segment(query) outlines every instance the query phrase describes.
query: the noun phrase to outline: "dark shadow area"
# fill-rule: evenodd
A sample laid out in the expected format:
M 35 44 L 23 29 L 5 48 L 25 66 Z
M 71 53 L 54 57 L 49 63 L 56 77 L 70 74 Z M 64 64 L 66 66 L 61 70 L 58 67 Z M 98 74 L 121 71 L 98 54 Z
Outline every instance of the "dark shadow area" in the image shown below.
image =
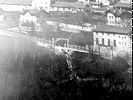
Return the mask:
M 0 100 L 89 100 L 87 99 L 94 100 L 130 100 L 132 96 L 132 91 L 127 88 L 125 80 L 127 74 L 123 74 L 128 67 L 128 66 L 124 61 L 120 59 L 116 59 L 108 64 L 108 60 L 102 59 L 96 55 L 91 55 L 76 53 L 72 55 L 73 63 L 77 72 L 77 75 L 82 78 L 79 82 L 76 78 L 72 80 L 69 79 L 70 73 L 66 60 L 64 55 L 57 55 L 53 52 L 45 48 L 40 47 L 36 45 L 30 41 L 22 38 L 9 37 L 5 36 L 0 36 L 0 50 L 0 80 L 1 78 L 0 85 Z M 88 78 L 88 80 L 82 80 Z

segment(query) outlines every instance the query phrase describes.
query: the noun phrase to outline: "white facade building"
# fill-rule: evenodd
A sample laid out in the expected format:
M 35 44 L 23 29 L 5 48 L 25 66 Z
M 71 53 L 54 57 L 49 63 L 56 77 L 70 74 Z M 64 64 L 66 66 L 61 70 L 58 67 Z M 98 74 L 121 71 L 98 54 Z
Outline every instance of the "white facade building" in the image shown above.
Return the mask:
M 10 5 L 4 4 L 0 4 L 0 8 L 4 10 L 5 11 L 22 11 L 24 9 L 30 9 L 31 7 L 32 6 L 20 5 Z
M 29 14 L 31 13 L 29 12 L 25 13 L 24 15 L 20 15 L 20 22 L 24 23 L 27 22 L 32 22 L 36 23 L 37 21 L 37 17 L 33 15 Z
M 123 26 L 131 25 L 132 21 L 131 23 L 132 16 L 131 18 L 132 14 L 129 12 L 125 12 L 121 13 L 117 11 L 113 10 L 115 11 L 111 10 L 109 10 L 105 12 L 106 14 L 106 18 L 108 26 L 109 25 L 122 26 Z
M 33 0 L 32 3 L 32 8 L 37 8 L 38 9 L 42 8 L 46 11 L 49 12 L 51 4 L 51 0 Z
M 76 3 L 66 2 L 55 2 L 55 3 L 51 5 L 50 11 L 54 11 L 65 12 L 71 12 L 75 13 L 80 11 L 84 11 L 84 10 L 86 6 L 86 5 L 81 3 L 75 2 Z
M 23 9 L 27 9 L 31 8 L 32 2 L 32 0 L 0 0 L 0 8 L 5 11 L 22 11 Z
M 117 55 L 121 56 L 123 55 L 123 56 L 127 54 L 127 53 L 130 54 L 132 49 L 132 44 L 131 46 L 132 41 L 131 37 L 130 33 L 131 35 L 131 27 L 124 27 L 114 26 L 102 25 L 98 25 L 96 29 L 95 28 L 93 33 L 94 45 L 94 49 L 96 49 L 97 51 L 98 47 L 103 48 L 104 48 L 104 51 L 108 53 L 111 53 L 112 50 L 114 52 L 114 56 L 119 56 Z
M 119 15 L 115 14 L 111 12 L 108 12 L 106 18 L 107 16 L 107 24 L 110 25 L 122 26 L 122 21 Z
M 37 15 L 38 15 L 40 11 L 36 9 L 31 9 L 26 11 L 20 15 L 20 21 L 19 26 L 20 24 L 19 28 L 23 30 L 25 30 L 26 29 L 27 31 L 27 28 L 31 28 L 32 27 L 34 31 L 42 31 L 42 28 L 39 22 Z M 30 24 L 26 26 L 25 24 Z M 35 26 L 32 26 L 33 25 Z M 29 29 L 29 30 L 30 30 L 31 29 Z
M 85 3 L 86 4 L 90 3 L 90 0 L 78 0 L 78 2 Z
M 100 3 L 101 3 L 106 6 L 110 5 L 110 1 L 108 0 L 95 0 L 95 2 Z
M 125 3 L 132 3 L 132 0 L 120 0 L 120 2 Z

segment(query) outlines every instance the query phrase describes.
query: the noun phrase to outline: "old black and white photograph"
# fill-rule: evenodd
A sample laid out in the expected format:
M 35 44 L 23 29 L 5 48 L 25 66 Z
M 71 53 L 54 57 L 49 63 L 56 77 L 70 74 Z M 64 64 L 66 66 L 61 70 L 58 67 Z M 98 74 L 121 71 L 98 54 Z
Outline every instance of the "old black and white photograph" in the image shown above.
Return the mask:
M 0 100 L 132 100 L 132 0 L 0 0 Z

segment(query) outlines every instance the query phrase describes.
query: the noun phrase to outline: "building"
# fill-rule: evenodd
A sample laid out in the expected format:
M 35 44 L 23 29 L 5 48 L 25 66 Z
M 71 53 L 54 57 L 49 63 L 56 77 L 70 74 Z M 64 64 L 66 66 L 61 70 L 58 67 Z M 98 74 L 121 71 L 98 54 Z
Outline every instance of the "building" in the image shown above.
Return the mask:
M 105 6 L 109 6 L 110 5 L 110 1 L 108 0 L 95 0 L 96 2 L 101 3 Z
M 84 11 L 84 10 L 86 6 L 85 4 L 79 3 L 65 2 L 55 2 L 55 3 L 51 5 L 51 9 L 49 10 L 53 11 L 64 12 L 71 12 L 76 13 L 77 12 Z
M 90 0 L 78 0 L 78 2 L 88 4 L 90 3 Z
M 0 0 L 0 8 L 5 11 L 22 11 L 23 9 L 27 9 L 31 8 L 32 4 L 32 0 Z
M 107 23 L 108 25 L 112 25 L 121 26 L 122 25 L 122 21 L 120 17 L 120 13 L 116 13 L 115 11 L 109 10 L 107 11 L 106 12 Z
M 99 3 L 103 5 L 104 6 L 109 6 L 110 5 L 110 1 L 108 0 L 92 0 L 89 2 L 98 4 Z
M 114 10 L 107 10 L 106 13 L 107 24 L 110 25 L 120 26 L 124 26 L 131 25 L 131 21 L 132 22 L 131 20 L 132 18 L 132 14 L 130 12 L 126 12 L 120 13 L 118 10 L 118 12 Z
M 101 25 L 99 24 L 93 31 L 94 45 L 94 49 L 97 50 L 100 46 L 100 48 L 104 48 L 103 52 L 104 51 L 110 53 L 112 51 L 114 54 L 114 56 L 120 55 L 118 56 L 125 55 L 128 54 L 126 53 L 130 54 L 132 49 L 132 44 L 131 46 L 132 42 L 131 35 L 132 31 L 131 33 L 132 30 L 131 27 L 124 27 L 116 26 L 104 25 L 106 24 Z
M 131 12 L 132 10 L 132 2 L 129 0 L 121 0 L 121 1 L 117 3 L 114 7 L 120 10 L 120 12 L 124 12 L 127 11 Z
M 46 11 L 49 12 L 49 11 L 51 4 L 51 0 L 33 0 L 32 3 L 32 8 L 34 9 L 38 9 L 42 8 Z
M 20 18 L 19 28 L 23 30 L 28 28 L 28 30 L 41 31 L 42 31 L 41 26 L 38 20 L 38 16 L 40 13 L 41 12 L 37 9 L 31 9 L 23 11 L 23 13 L 21 13 Z
M 102 7 L 101 3 L 97 2 L 92 2 L 90 3 L 92 8 L 101 8 Z

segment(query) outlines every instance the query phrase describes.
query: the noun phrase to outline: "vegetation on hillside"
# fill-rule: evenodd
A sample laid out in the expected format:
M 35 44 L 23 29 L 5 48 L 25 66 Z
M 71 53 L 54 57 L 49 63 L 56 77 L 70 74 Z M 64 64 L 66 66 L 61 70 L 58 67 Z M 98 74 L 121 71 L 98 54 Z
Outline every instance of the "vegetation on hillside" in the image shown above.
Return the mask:
M 35 45 L 29 41 L 18 38 L 12 37 L 1 37 L 1 41 L 5 41 L 0 43 L 1 47 L 0 52 L 1 52 L 0 59 L 0 65 L 1 63 L 0 72 L 0 79 L 2 80 L 0 83 L 0 90 L 2 94 L 0 94 L 0 99 L 3 100 L 2 95 L 4 95 L 4 100 L 15 100 L 16 98 L 19 100 L 72 100 L 76 100 L 74 99 L 81 100 L 87 100 L 91 98 L 95 100 L 117 100 L 126 99 L 130 100 L 131 94 L 132 92 L 128 90 L 126 86 L 125 77 L 127 77 L 123 72 L 129 67 L 123 60 L 117 59 L 109 63 L 105 60 L 96 55 L 86 55 L 78 53 L 71 54 L 73 64 L 74 64 L 76 72 L 80 79 L 74 78 L 70 81 L 70 71 L 67 64 L 66 58 L 62 55 L 57 55 L 52 51 L 47 50 L 49 49 L 39 47 Z M 5 81 L 5 84 L 1 83 Z

